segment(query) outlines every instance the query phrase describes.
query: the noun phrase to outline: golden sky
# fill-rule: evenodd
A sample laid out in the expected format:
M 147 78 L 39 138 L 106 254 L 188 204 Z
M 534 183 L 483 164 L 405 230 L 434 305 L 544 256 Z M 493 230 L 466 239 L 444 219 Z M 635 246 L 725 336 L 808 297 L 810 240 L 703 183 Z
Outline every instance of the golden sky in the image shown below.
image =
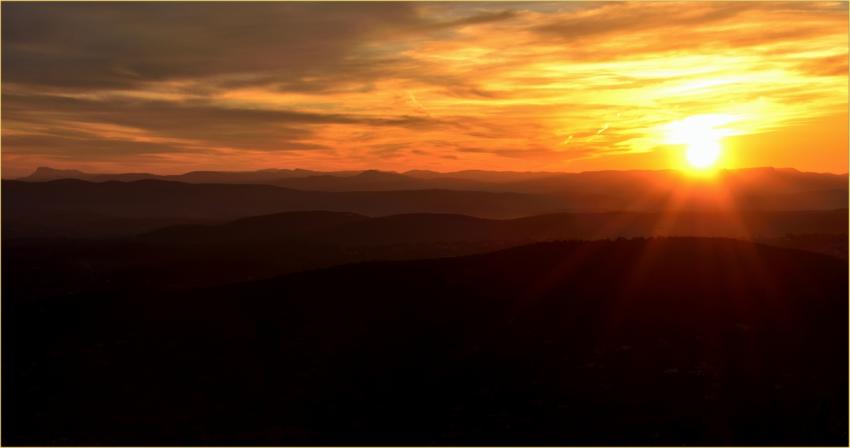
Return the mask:
M 4 3 L 2 10 L 2 156 L 4 177 L 24 176 L 39 165 L 95 171 L 141 171 L 172 173 L 209 169 L 232 170 L 271 168 L 433 170 L 447 171 L 469 169 L 564 171 L 679 168 L 684 147 L 670 138 L 671 124 L 694 121 L 709 123 L 723 146 L 722 167 L 770 166 L 843 173 L 848 172 L 848 2 L 592 2 L 524 3 L 477 3 L 344 3 L 86 4 Z

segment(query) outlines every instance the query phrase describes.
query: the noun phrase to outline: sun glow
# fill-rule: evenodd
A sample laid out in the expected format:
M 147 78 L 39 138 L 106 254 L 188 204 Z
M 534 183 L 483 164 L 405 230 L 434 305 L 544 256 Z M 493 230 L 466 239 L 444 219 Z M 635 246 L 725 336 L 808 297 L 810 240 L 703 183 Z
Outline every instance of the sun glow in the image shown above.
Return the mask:
M 699 169 L 705 169 L 710 168 L 716 164 L 721 154 L 722 149 L 720 142 L 713 140 L 707 140 L 689 143 L 685 154 L 688 162 L 692 167 Z
M 736 119 L 735 117 L 724 115 L 701 115 L 690 117 L 668 124 L 665 130 L 667 144 L 685 145 L 684 159 L 687 163 L 687 169 L 698 171 L 707 171 L 717 166 L 720 161 L 723 152 L 722 139 L 726 136 L 731 135 L 730 131 L 720 128 Z

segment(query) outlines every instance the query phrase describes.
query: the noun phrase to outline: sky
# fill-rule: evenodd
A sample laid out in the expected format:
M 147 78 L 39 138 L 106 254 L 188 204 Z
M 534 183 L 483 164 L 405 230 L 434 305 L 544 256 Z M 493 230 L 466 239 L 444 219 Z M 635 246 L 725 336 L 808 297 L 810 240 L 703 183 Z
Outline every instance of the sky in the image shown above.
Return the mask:
M 723 147 L 722 168 L 777 166 L 809 171 L 846 173 L 848 161 L 848 2 L 787 2 L 331 3 L 2 3 L 2 177 L 25 176 L 40 165 L 98 172 L 179 173 L 196 170 L 250 170 L 263 168 L 430 170 L 576 171 L 677 168 L 688 143 L 670 137 L 681 123 L 699 123 L 684 130 L 692 141 L 705 131 Z

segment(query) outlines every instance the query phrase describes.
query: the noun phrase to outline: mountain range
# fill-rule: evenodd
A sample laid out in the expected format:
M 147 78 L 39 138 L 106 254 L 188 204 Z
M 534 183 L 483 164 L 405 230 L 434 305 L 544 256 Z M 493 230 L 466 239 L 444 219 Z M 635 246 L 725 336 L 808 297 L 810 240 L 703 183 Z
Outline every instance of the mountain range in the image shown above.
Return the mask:
M 97 174 L 42 168 L 26 179 L 2 181 L 3 335 L 3 445 L 223 445 L 247 442 L 271 445 L 635 445 L 842 445 L 847 443 L 848 176 L 775 169 L 722 170 L 709 177 L 695 177 L 672 171 L 614 171 L 581 173 L 317 171 L 195 172 L 172 176 L 139 173 Z
M 311 191 L 372 191 L 438 189 L 534 193 L 554 193 L 585 192 L 596 194 L 620 196 L 627 192 L 661 190 L 669 190 L 691 182 L 678 171 L 670 170 L 643 171 L 639 170 L 582 172 L 578 173 L 493 171 L 471 170 L 444 173 L 424 170 L 413 170 L 402 173 L 374 170 L 324 172 L 300 169 L 270 169 L 254 171 L 198 171 L 175 175 L 159 175 L 147 173 L 88 173 L 75 170 L 59 170 L 47 167 L 39 167 L 30 175 L 17 180 L 32 182 L 41 182 L 63 179 L 75 179 L 96 182 L 119 181 L 158 180 L 191 183 L 264 184 Z M 777 193 L 790 193 L 808 191 L 822 191 L 847 188 L 847 174 L 814 173 L 768 167 L 720 171 L 712 183 L 722 183 L 727 191 L 740 194 L 770 191 Z
M 445 179 L 471 181 L 485 183 L 493 183 L 525 180 L 552 176 L 558 173 L 544 172 L 521 172 L 470 170 L 444 173 L 426 170 L 413 170 L 402 173 L 376 170 L 322 171 L 299 169 L 268 169 L 252 171 L 194 171 L 182 174 L 168 175 L 161 175 L 150 173 L 91 173 L 70 169 L 57 169 L 49 167 L 38 167 L 33 173 L 17 180 L 36 182 L 63 179 L 75 179 L 99 182 L 110 181 L 129 181 L 149 179 L 165 180 L 192 183 L 255 183 L 272 184 L 289 179 L 309 179 L 305 182 L 315 182 L 316 186 L 322 186 L 321 181 L 325 180 L 329 183 L 350 181 L 352 186 L 360 182 L 390 185 L 394 182 L 410 182 L 416 180 L 432 180 Z
M 178 181 L 157 178 L 138 180 L 136 174 L 98 175 L 97 181 L 84 173 L 77 174 L 90 180 L 70 179 L 47 180 L 52 175 L 71 176 L 76 174 L 40 169 L 26 181 L 3 181 L 2 188 L 4 222 L 13 236 L 80 234 L 89 229 L 101 229 L 95 233 L 124 235 L 152 230 L 158 227 L 175 224 L 223 222 L 239 218 L 290 211 L 319 210 L 356 213 L 371 216 L 417 213 L 459 214 L 483 218 L 513 218 L 564 212 L 726 212 L 823 210 L 845 209 L 848 203 L 848 180 L 846 175 L 804 173 L 792 170 L 756 169 L 721 172 L 713 179 L 691 178 L 672 171 L 621 171 L 566 174 L 490 172 L 470 171 L 444 174 L 418 171 L 403 174 L 373 171 L 317 174 L 303 170 L 269 170 L 246 173 L 187 173 Z M 232 182 L 240 180 L 249 183 L 193 183 L 221 181 Z

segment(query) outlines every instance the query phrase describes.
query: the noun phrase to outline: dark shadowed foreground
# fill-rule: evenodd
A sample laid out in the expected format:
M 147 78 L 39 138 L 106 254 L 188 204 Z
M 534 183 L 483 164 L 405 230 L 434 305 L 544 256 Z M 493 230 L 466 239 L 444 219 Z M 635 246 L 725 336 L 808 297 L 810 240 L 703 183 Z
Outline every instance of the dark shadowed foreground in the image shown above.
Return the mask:
M 847 262 L 826 256 L 723 239 L 683 238 L 582 243 L 543 243 L 481 255 L 428 260 L 362 263 L 217 288 L 119 296 L 90 294 L 40 300 L 4 296 L 3 349 L 3 444 L 16 444 L 552 444 L 556 445 L 623 444 L 847 445 L 848 439 Z

